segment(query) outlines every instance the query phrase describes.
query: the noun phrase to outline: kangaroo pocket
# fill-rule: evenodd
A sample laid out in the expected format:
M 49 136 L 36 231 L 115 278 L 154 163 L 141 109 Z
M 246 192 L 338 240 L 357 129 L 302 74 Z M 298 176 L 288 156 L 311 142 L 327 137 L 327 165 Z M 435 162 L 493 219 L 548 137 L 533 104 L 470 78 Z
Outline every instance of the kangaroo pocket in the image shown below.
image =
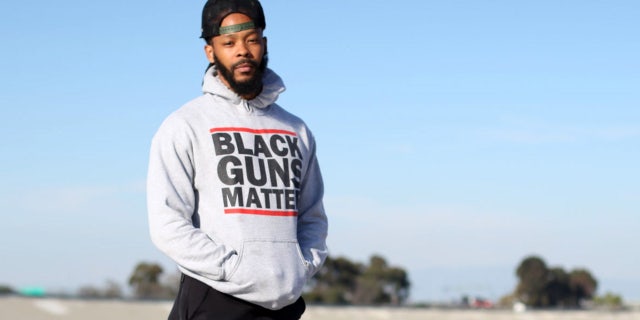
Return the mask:
M 239 254 L 239 258 L 234 268 L 228 276 L 228 281 L 234 283 L 242 288 L 243 293 L 248 295 L 257 300 L 272 301 L 296 297 L 300 294 L 307 279 L 308 271 L 308 264 L 304 259 L 298 244 L 296 240 L 245 240 Z

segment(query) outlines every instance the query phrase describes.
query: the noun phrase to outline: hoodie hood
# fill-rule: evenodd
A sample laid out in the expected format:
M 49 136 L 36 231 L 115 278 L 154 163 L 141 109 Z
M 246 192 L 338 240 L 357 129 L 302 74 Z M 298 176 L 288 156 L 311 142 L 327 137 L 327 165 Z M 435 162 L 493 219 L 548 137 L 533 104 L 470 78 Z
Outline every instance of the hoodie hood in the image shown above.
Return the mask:
M 267 107 L 276 101 L 280 93 L 284 92 L 286 89 L 282 80 L 275 72 L 268 68 L 266 68 L 263 77 L 263 88 L 261 93 L 254 99 L 247 101 L 249 106 L 262 109 Z M 231 90 L 222 82 L 218 76 L 214 66 L 212 65 L 207 70 L 204 76 L 202 89 L 204 94 L 210 94 L 218 96 L 230 101 L 234 104 L 239 104 L 244 99 Z

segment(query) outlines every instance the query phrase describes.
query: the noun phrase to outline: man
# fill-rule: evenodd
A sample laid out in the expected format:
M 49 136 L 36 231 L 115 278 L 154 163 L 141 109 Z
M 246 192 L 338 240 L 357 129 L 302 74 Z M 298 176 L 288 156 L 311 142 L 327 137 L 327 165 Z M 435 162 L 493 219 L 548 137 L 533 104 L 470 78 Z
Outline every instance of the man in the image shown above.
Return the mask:
M 282 81 L 267 65 L 267 39 L 262 35 L 266 25 L 262 7 L 257 0 L 210 0 L 204 5 L 202 21 L 202 37 L 206 42 L 204 51 L 210 63 L 203 80 L 203 95 L 184 105 L 165 120 L 152 140 L 147 186 L 150 233 L 155 245 L 176 262 L 183 275 L 178 295 L 168 319 L 299 319 L 305 308 L 301 295 L 305 283 L 320 268 L 326 257 L 327 218 L 322 204 L 323 184 L 315 152 L 315 140 L 304 122 L 275 104 L 278 95 L 285 90 Z

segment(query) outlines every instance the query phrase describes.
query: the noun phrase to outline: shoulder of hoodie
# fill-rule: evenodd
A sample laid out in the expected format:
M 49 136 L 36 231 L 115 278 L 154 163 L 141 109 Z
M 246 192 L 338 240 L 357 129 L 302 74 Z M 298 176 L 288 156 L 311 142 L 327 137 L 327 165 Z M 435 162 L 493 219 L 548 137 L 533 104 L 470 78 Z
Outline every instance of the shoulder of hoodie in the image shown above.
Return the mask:
M 205 104 L 205 95 L 201 95 L 189 101 L 173 111 L 167 116 L 163 122 L 163 126 L 168 123 L 183 122 L 187 122 L 190 118 L 199 113 L 202 112 L 202 108 Z
M 169 114 L 162 122 L 154 135 L 154 139 L 168 139 L 173 140 L 179 137 L 185 138 L 192 129 L 191 122 L 194 117 L 197 117 L 198 112 L 202 109 L 201 107 L 204 103 L 205 96 L 203 95 L 191 100 Z

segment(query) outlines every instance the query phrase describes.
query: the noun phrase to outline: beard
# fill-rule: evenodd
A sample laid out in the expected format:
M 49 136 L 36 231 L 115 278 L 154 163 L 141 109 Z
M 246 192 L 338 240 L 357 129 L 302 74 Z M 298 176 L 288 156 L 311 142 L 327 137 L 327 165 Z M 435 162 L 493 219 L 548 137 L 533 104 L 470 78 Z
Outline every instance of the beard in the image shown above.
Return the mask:
M 261 92 L 263 84 L 262 79 L 268 63 L 268 59 L 265 54 L 259 66 L 254 60 L 245 59 L 234 64 L 229 69 L 221 63 L 215 63 L 214 66 L 215 70 L 225 79 L 233 91 L 240 96 L 257 95 Z M 234 76 L 233 71 L 235 68 L 243 64 L 249 64 L 253 67 L 255 71 L 252 77 L 243 81 L 237 81 Z M 214 61 L 220 61 L 218 58 L 214 55 Z

